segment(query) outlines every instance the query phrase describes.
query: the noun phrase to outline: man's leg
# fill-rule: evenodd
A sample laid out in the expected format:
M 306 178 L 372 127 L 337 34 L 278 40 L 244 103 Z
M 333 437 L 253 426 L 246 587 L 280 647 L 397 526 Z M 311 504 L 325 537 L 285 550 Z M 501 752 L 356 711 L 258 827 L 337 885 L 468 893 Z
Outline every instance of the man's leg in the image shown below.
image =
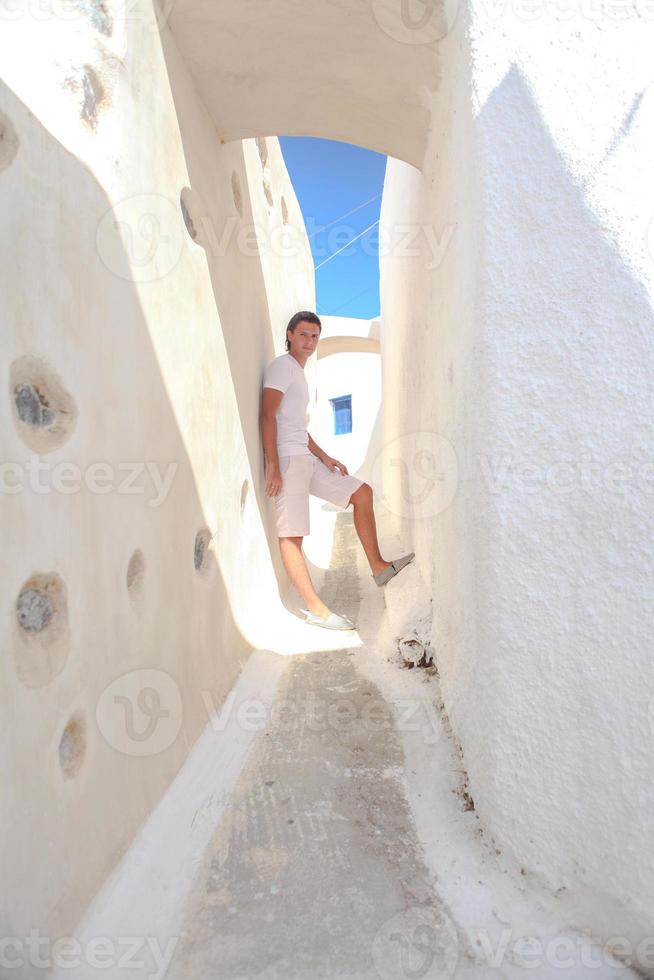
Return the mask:
M 301 548 L 303 539 L 300 535 L 293 537 L 279 537 L 279 543 L 282 559 L 290 580 L 304 601 L 308 610 L 318 616 L 327 617 L 331 611 L 322 601 L 315 591 L 306 564 Z
M 366 482 L 353 493 L 350 499 L 354 509 L 354 525 L 369 563 L 373 575 L 377 575 L 392 564 L 382 558 L 379 549 L 373 505 L 373 494 L 372 489 Z

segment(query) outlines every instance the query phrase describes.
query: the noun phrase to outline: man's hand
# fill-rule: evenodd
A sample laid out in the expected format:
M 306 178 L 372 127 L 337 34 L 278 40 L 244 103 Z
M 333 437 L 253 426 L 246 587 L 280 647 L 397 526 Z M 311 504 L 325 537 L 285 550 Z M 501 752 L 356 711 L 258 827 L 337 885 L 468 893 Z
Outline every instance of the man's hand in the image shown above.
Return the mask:
M 332 472 L 335 467 L 340 471 L 342 475 L 349 475 L 346 466 L 342 463 L 335 459 L 329 456 L 325 456 L 322 461 Z
M 273 465 L 266 466 L 266 495 L 276 497 L 280 492 L 282 484 L 282 480 L 279 465 Z

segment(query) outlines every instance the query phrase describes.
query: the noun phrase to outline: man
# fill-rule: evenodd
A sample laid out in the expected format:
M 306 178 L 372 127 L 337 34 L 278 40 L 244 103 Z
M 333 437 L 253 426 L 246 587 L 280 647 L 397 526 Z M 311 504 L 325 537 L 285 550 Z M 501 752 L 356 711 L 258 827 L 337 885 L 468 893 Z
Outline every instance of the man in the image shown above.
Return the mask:
M 378 545 L 371 487 L 348 473 L 344 465 L 321 450 L 307 432 L 305 417 L 310 394 L 303 370 L 307 360 L 316 351 L 322 324 L 315 313 L 301 310 L 290 319 L 286 333 L 286 353 L 274 359 L 265 371 L 260 423 L 266 464 L 266 494 L 275 498 L 277 526 L 281 556 L 289 577 L 306 604 L 307 623 L 333 629 L 356 629 L 348 618 L 331 611 L 315 592 L 301 548 L 303 537 L 309 533 L 309 494 L 313 495 L 344 508 L 353 503 L 355 527 L 377 585 L 383 586 L 415 557 L 413 552 L 390 563 L 382 558 Z

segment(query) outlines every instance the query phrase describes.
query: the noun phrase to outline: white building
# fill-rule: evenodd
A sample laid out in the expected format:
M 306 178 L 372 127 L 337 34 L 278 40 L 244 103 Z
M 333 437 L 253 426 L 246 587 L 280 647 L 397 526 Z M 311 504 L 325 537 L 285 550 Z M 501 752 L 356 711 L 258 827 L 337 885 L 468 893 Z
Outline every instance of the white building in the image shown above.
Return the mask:
M 53 937 L 70 930 L 175 777 L 206 723 L 199 691 L 223 704 L 253 649 L 271 649 L 271 623 L 283 624 L 285 581 L 264 486 L 258 420 L 262 369 L 283 347 L 285 323 L 294 311 L 315 306 L 313 269 L 301 215 L 275 136 L 297 133 L 347 140 L 390 155 L 382 206 L 380 355 L 373 323 L 354 336 L 367 347 L 317 360 L 317 440 L 379 485 L 434 603 L 433 635 L 445 710 L 461 749 L 478 818 L 493 842 L 552 893 L 568 895 L 573 920 L 638 944 L 654 929 L 652 586 L 652 302 L 654 294 L 652 16 L 646 5 L 601 8 L 470 4 L 429 6 L 413 19 L 393 0 L 366 3 L 229 0 L 121 7 L 106 0 L 39 15 L 30 4 L 1 14 L 0 181 L 3 286 L 3 488 L 2 763 L 6 792 L 1 850 L 6 909 L 2 936 L 26 936 L 34 925 Z M 171 677 L 177 730 L 150 751 L 118 750 L 121 720 L 109 707 Z M 352 395 L 353 436 L 330 434 L 329 398 Z

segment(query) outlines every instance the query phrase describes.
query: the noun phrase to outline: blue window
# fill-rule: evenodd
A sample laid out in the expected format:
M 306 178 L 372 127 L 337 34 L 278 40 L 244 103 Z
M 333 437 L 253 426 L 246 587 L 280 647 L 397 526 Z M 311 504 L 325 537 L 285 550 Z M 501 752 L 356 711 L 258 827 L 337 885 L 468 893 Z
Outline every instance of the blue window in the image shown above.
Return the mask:
M 334 434 L 344 434 L 352 432 L 352 418 L 351 395 L 330 399 L 333 408 L 334 426 Z

